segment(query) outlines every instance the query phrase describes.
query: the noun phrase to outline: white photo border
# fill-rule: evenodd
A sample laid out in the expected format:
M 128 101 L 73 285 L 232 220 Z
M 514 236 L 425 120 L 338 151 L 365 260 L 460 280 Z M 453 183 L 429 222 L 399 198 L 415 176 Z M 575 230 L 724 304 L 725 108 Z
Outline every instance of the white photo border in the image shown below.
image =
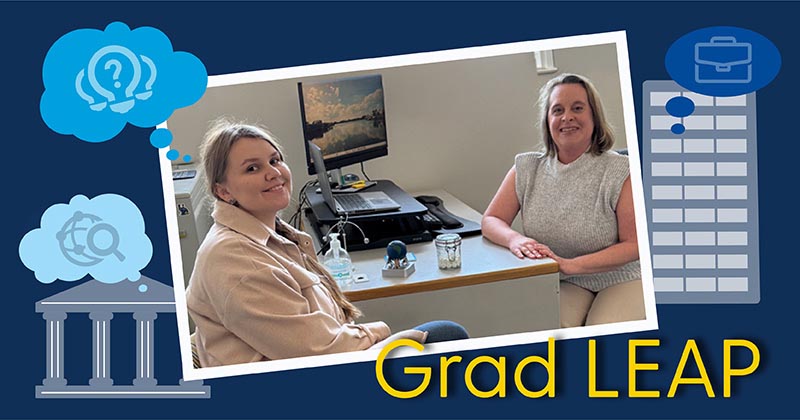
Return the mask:
M 426 344 L 423 352 L 416 352 L 406 349 L 395 351 L 391 357 L 405 357 L 545 342 L 551 337 L 560 340 L 653 330 L 658 328 L 648 232 L 645 209 L 636 120 L 626 35 L 625 31 L 609 32 L 531 41 L 366 59 L 212 76 L 208 79 L 208 88 L 359 71 L 379 70 L 387 68 L 507 55 L 614 43 L 616 48 L 622 100 L 625 132 L 630 160 L 630 174 L 632 183 L 645 306 L 646 320 L 504 335 L 430 344 Z M 374 362 L 380 350 L 369 350 L 206 368 L 194 368 L 192 360 L 188 315 L 186 304 L 184 278 L 173 185 L 171 161 L 166 156 L 168 149 L 164 148 L 159 153 L 176 310 L 181 358 L 184 380 L 197 380 L 362 362 Z M 158 128 L 168 128 L 165 121 Z

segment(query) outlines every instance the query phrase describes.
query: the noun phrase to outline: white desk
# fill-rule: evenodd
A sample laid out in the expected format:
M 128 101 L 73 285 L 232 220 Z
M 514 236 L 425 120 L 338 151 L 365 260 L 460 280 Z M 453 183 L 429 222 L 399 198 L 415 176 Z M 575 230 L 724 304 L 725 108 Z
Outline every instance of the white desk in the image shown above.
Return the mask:
M 498 246 L 478 235 L 462 239 L 462 267 L 455 270 L 439 270 L 435 247 L 433 242 L 408 245 L 408 250 L 417 256 L 415 272 L 406 278 L 383 277 L 381 273 L 385 252 L 384 248 L 353 252 L 351 256 L 357 274 L 366 274 L 368 282 L 353 283 L 342 290 L 365 314 L 358 322 L 383 320 L 395 331 L 412 327 L 431 320 L 446 319 L 460 323 L 469 331 L 471 338 L 559 328 L 559 280 L 557 264 L 552 259 L 534 260 L 521 260 L 512 255 L 506 248 Z M 415 194 L 435 195 L 442 199 L 447 209 L 458 216 L 479 222 L 482 215 L 443 190 Z

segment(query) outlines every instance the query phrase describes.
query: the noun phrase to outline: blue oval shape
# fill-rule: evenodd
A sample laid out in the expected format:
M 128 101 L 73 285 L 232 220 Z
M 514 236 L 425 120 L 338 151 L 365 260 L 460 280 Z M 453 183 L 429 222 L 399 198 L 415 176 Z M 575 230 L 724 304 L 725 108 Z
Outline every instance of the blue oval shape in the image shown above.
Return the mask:
M 694 102 L 690 99 L 686 97 L 681 96 L 677 96 L 672 98 L 667 102 L 665 107 L 667 112 L 671 115 L 677 117 L 682 118 L 690 115 L 694 112 L 695 108 Z
M 720 26 L 700 29 L 686 34 L 672 44 L 666 54 L 665 63 L 667 71 L 674 81 L 690 91 L 711 96 L 735 96 L 753 92 L 769 84 L 779 72 L 781 65 L 781 56 L 777 48 L 770 40 L 755 32 L 746 29 L 735 27 Z

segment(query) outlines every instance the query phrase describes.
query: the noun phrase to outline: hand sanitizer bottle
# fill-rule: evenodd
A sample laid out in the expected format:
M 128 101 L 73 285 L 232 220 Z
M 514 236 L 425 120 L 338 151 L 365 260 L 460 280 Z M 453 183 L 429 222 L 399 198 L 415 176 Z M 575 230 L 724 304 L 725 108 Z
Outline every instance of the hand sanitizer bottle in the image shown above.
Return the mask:
M 330 233 L 330 249 L 325 253 L 323 263 L 341 289 L 353 282 L 352 269 L 352 262 L 346 250 L 341 247 L 341 243 L 338 239 L 338 233 Z

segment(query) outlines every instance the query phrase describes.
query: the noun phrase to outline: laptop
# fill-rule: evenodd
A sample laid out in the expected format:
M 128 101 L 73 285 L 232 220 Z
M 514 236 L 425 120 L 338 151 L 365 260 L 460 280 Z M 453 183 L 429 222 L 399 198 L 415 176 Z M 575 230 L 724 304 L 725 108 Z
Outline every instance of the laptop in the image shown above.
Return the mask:
M 335 215 L 348 215 L 375 213 L 394 211 L 398 210 L 402 207 L 385 193 L 380 191 L 338 194 L 334 197 L 329 182 L 326 169 L 324 165 L 322 153 L 321 149 L 312 142 L 308 142 L 309 150 L 314 164 L 318 179 L 321 192 L 325 202 Z

